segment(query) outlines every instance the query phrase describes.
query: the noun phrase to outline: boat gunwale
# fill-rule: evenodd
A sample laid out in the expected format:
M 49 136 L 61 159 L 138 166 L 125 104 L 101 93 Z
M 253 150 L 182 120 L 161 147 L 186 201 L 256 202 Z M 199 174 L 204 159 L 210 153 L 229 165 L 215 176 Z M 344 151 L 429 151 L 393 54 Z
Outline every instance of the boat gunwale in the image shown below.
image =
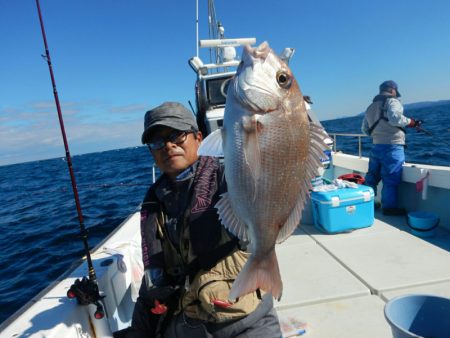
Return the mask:
M 22 315 L 30 308 L 41 299 L 54 288 L 60 283 L 66 279 L 69 275 L 82 266 L 86 261 L 86 256 L 78 258 L 72 262 L 68 269 L 66 270 L 54 280 L 18 309 L 10 316 L 1 323 L 0 324 L 0 334 L 9 326 Z M 105 243 L 115 235 L 133 216 L 137 211 L 131 213 L 102 240 L 90 250 L 91 255 L 95 255 L 99 251 L 101 250 Z

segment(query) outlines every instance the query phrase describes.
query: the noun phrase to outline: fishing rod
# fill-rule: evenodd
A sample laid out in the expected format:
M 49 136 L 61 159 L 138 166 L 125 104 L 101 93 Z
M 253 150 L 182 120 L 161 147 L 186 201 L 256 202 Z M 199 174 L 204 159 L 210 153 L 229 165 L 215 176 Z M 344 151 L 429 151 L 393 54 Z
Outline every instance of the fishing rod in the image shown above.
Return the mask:
M 419 132 L 423 132 L 425 134 L 429 136 L 433 136 L 434 138 L 435 134 L 427 130 L 420 126 L 417 126 L 416 129 Z M 438 141 L 446 144 L 450 146 L 450 142 L 448 142 L 442 139 L 441 139 Z
M 71 182 L 80 226 L 80 231 L 85 251 L 88 268 L 89 280 L 85 276 L 82 280 L 77 279 L 66 294 L 70 298 L 77 298 L 78 302 L 83 305 L 94 304 L 98 307 L 95 313 L 95 318 L 100 319 L 104 317 L 104 313 L 102 305 L 98 302 L 104 297 L 100 295 L 95 270 L 93 266 L 87 239 L 87 231 L 85 227 L 80 201 L 71 158 L 65 130 L 63 118 L 54 75 L 48 46 L 44 26 L 39 0 L 36 0 L 37 9 L 40 23 L 45 50 L 45 55 L 41 55 L 47 62 L 50 74 L 55 102 L 57 110 L 61 133 L 62 135 Z

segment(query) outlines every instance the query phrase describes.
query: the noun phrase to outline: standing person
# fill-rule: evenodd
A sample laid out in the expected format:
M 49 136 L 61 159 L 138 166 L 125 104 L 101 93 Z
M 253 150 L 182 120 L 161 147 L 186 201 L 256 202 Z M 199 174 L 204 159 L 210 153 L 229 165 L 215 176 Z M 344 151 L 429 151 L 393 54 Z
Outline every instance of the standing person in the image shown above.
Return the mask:
M 198 157 L 197 153 L 202 137 L 193 114 L 180 103 L 167 102 L 145 113 L 142 143 L 148 146 L 156 164 L 162 173 L 156 182 L 150 187 L 142 204 L 141 219 L 142 250 L 145 273 L 133 314 L 132 325 L 125 333 L 125 337 L 187 337 L 273 337 L 279 338 L 281 333 L 271 294 L 262 295 L 259 291 L 248 294 L 232 303 L 228 301 L 228 295 L 233 281 L 247 260 L 248 254 L 242 250 L 241 242 L 221 225 L 214 205 L 227 189 L 224 177 L 224 168 L 218 159 L 210 157 Z
M 405 127 L 411 128 L 420 126 L 423 121 L 410 118 L 403 115 L 403 106 L 399 99 L 400 95 L 397 84 L 393 81 L 389 80 L 382 83 L 379 88 L 379 94 L 374 97 L 373 101 L 366 110 L 362 125 L 362 131 L 373 138 L 373 145 L 370 156 L 368 172 L 365 178 L 365 184 L 371 186 L 376 194 L 378 184 L 382 179 L 383 185 L 381 200 L 383 214 L 388 215 L 403 215 L 407 212 L 402 208 L 398 208 L 398 187 L 401 181 L 402 171 L 402 166 L 405 160 L 404 148 L 405 146 Z

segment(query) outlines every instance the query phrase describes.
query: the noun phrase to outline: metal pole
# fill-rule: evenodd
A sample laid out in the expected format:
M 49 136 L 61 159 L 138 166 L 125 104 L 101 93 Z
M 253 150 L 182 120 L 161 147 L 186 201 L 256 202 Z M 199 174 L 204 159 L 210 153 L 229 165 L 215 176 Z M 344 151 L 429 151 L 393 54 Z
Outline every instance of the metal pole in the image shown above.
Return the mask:
M 198 4 L 198 0 L 196 0 L 196 56 L 199 57 L 199 21 Z
M 358 136 L 358 152 L 360 159 L 362 156 L 362 147 L 361 140 L 361 136 Z
M 45 49 L 45 58 L 48 64 L 53 89 L 54 97 L 58 115 L 60 127 L 64 144 L 67 162 L 72 184 L 72 188 L 76 205 L 80 227 L 80 230 L 86 255 L 89 272 L 89 279 L 96 282 L 96 277 L 91 258 L 87 238 L 87 232 L 84 225 L 84 221 L 78 194 L 77 186 L 74 173 L 68 144 L 66 136 L 63 118 L 62 114 L 54 76 L 52 66 L 50 55 L 45 32 L 39 1 L 40 0 L 36 0 L 36 2 Z

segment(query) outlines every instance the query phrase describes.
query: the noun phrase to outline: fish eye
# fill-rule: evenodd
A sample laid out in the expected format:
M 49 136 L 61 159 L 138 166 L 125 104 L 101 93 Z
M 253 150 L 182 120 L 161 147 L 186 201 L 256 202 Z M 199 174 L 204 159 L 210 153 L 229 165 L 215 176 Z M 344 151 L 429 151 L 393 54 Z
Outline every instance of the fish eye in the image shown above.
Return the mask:
M 289 74 L 287 72 L 283 71 L 280 71 L 276 74 L 276 78 L 277 82 L 281 87 L 286 89 L 290 87 L 291 82 L 291 78 Z

